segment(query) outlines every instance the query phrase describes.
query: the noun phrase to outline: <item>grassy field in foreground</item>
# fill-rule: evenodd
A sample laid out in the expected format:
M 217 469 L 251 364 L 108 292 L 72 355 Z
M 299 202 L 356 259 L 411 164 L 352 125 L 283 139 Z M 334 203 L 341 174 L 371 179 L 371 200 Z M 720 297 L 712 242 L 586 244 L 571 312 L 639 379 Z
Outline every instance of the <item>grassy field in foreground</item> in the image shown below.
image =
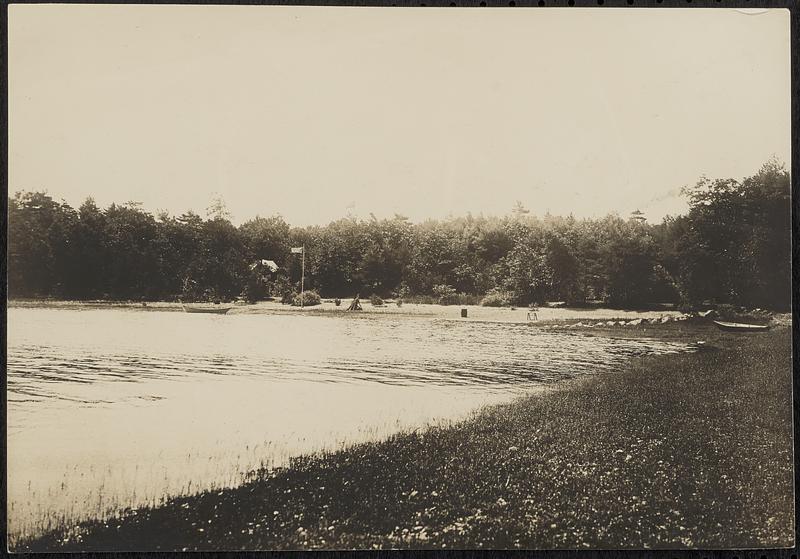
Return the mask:
M 17 547 L 14 551 L 374 548 L 566 548 L 677 547 L 734 548 L 791 546 L 793 542 L 791 367 L 790 328 L 752 335 L 720 334 L 713 348 L 702 352 L 637 359 L 620 372 L 573 380 L 549 393 L 490 408 L 470 420 L 454 426 L 398 435 L 382 442 L 360 445 L 343 451 L 300 459 L 287 469 L 265 473 L 239 488 L 174 499 L 159 508 L 137 511 L 106 523 L 89 523 L 68 531 L 57 531 Z

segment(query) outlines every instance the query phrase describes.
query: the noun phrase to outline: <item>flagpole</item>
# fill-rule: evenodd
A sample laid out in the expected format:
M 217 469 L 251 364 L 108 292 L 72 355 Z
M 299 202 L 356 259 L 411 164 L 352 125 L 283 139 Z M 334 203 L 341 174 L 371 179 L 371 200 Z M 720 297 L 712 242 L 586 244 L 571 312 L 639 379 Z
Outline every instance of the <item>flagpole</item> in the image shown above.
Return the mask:
M 304 291 L 304 273 L 305 251 L 305 247 L 303 243 L 302 248 L 302 254 L 301 277 L 301 308 L 304 308 L 304 299 L 303 295 Z

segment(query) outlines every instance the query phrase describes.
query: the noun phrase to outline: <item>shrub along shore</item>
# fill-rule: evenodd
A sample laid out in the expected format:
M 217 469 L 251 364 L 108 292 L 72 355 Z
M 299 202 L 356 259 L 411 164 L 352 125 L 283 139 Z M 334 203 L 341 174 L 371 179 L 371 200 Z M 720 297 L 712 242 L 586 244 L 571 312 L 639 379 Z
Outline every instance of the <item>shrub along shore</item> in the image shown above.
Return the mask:
M 791 364 L 791 328 L 780 327 L 768 332 L 743 335 L 703 332 L 709 342 L 703 352 L 639 358 L 618 372 L 570 380 L 547 392 L 483 410 L 469 420 L 449 426 L 396 435 L 385 441 L 358 445 L 340 452 L 298 458 L 288 468 L 254 474 L 252 480 L 237 488 L 172 499 L 161 507 L 130 512 L 116 519 L 59 529 L 32 541 L 18 543 L 14 551 L 175 550 L 375 548 L 566 548 L 675 547 L 738 548 L 791 546 L 793 539 Z

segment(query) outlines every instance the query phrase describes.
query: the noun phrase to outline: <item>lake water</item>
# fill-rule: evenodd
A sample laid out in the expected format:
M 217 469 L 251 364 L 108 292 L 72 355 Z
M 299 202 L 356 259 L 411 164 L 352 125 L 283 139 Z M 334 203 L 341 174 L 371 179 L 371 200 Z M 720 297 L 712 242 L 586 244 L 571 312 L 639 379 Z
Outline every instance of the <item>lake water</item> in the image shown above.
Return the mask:
M 158 503 L 168 496 L 239 484 L 246 473 L 262 466 L 284 465 L 291 456 L 377 439 L 401 430 L 460 419 L 484 405 L 502 402 L 565 378 L 610 369 L 634 355 L 687 350 L 684 344 L 642 339 L 626 340 L 540 330 L 526 325 L 447 320 L 404 316 L 339 316 L 236 313 L 220 316 L 128 308 L 92 309 L 9 308 L 8 315 L 8 494 L 9 532 L 12 537 L 37 533 L 56 522 L 110 514 L 124 507 Z

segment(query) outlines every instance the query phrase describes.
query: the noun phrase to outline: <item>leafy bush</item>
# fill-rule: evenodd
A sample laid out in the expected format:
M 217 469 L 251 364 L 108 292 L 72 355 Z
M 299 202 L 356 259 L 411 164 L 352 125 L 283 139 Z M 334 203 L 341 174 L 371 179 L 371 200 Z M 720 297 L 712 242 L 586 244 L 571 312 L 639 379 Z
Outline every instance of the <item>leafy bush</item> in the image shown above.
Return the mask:
M 434 286 L 432 290 L 434 295 L 437 299 L 438 304 L 445 305 L 459 304 L 459 298 L 456 289 L 451 286 L 442 284 Z
M 437 304 L 437 299 L 430 295 L 410 295 L 402 299 L 404 303 L 417 304 Z
M 753 309 L 749 309 L 739 306 L 728 304 L 718 304 L 714 309 L 718 317 L 723 320 L 738 321 L 761 323 L 767 322 L 769 318 L 769 312 L 765 313 L 761 309 L 759 313 Z
M 457 293 L 453 294 L 446 294 L 445 300 L 449 302 L 442 302 L 441 295 L 412 295 L 400 299 L 403 303 L 418 304 L 438 304 L 453 305 L 457 304 L 462 305 L 477 305 L 480 301 L 480 296 L 464 293 Z
M 269 278 L 262 274 L 260 271 L 255 270 L 250 273 L 241 295 L 248 303 L 254 303 L 258 301 L 267 299 L 270 294 Z
M 392 297 L 396 299 L 403 299 L 408 298 L 411 294 L 411 290 L 406 282 L 402 281 L 399 285 L 397 289 L 391 293 Z
M 512 297 L 510 293 L 499 289 L 492 289 L 484 296 L 480 303 L 482 306 L 497 307 L 509 306 L 512 301 Z
M 302 299 L 302 306 L 313 306 L 321 304 L 321 297 L 316 291 L 312 290 L 308 290 L 303 292 Z M 292 304 L 295 306 L 301 306 L 301 297 L 298 293 L 294 298 Z
M 469 294 L 465 293 L 457 293 L 457 304 L 462 305 L 478 305 L 482 298 L 478 295 Z
M 282 304 L 292 304 L 297 293 L 294 288 L 290 280 L 284 275 L 278 275 L 272 284 L 270 291 L 271 296 L 280 298 Z
M 370 296 L 370 303 L 374 306 L 382 306 L 384 305 L 384 301 L 381 297 L 376 294 L 374 294 Z
M 281 303 L 284 304 L 294 304 L 295 299 L 300 295 L 294 292 L 285 292 L 281 297 Z

